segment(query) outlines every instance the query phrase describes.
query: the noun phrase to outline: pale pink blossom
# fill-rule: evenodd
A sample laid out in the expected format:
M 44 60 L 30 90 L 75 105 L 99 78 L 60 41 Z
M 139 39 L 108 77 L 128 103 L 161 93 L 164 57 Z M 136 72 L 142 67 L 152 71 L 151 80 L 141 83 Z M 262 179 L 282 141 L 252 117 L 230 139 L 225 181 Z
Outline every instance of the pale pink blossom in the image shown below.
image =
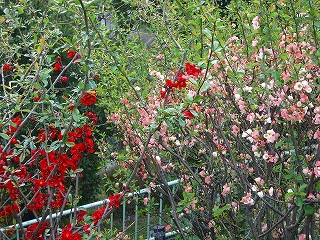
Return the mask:
M 260 28 L 259 22 L 260 24 L 260 19 L 257 15 L 256 17 L 254 17 L 252 21 L 253 29 L 256 30 Z
M 242 197 L 242 199 L 243 200 L 239 201 L 247 205 L 254 205 L 255 202 L 254 201 L 251 196 L 253 195 L 249 192 L 248 192 L 246 196 Z
M 223 191 L 220 193 L 224 196 L 226 196 L 229 191 L 230 193 L 230 185 L 232 184 L 228 183 L 223 186 Z
M 255 114 L 253 113 L 249 113 L 246 118 L 247 121 L 252 122 L 253 122 L 255 118 Z
M 165 230 L 166 232 L 170 230 L 171 229 L 171 225 L 169 223 L 167 226 L 166 224 Z
M 278 133 L 274 132 L 274 131 L 272 128 L 271 130 L 267 130 L 267 132 L 263 135 L 264 137 L 267 141 L 267 143 L 272 143 L 276 140 L 279 135 Z
M 320 160 L 316 162 L 314 169 L 314 174 L 318 177 L 320 177 Z
M 185 186 L 185 192 L 188 193 L 192 191 L 192 187 L 191 186 L 187 186 L 186 188 Z
M 257 40 L 253 40 L 252 42 L 252 46 L 255 47 L 258 45 L 258 41 Z
M 213 177 L 211 176 L 212 175 L 205 177 L 205 181 L 204 179 L 205 183 L 209 185 L 211 181 L 211 177 Z
M 147 197 L 143 199 L 143 204 L 146 205 L 148 204 L 149 198 L 147 198 Z
M 306 238 L 306 234 L 302 234 L 299 236 L 299 240 L 305 240 Z
M 240 129 L 237 125 L 233 125 L 232 128 L 232 130 L 233 134 L 237 135 L 239 133 Z
M 155 57 L 160 60 L 163 58 L 163 54 L 159 54 Z

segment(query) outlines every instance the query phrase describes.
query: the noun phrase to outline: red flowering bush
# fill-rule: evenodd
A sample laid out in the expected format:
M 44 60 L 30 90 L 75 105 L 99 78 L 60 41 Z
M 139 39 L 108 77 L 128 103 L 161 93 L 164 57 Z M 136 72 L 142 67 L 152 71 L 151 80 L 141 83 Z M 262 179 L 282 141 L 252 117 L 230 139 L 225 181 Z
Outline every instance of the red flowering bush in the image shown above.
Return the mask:
M 51 1 L 47 4 L 39 4 L 36 10 L 31 2 L 17 7 L 14 3 L 9 4 L 1 16 L 1 28 L 6 29 L 6 34 L 0 43 L 3 50 L 2 56 L 5 62 L 1 64 L 1 72 L 2 86 L 0 90 L 1 101 L 0 108 L 1 121 L 0 126 L 0 192 L 1 196 L 0 207 L 0 214 L 1 236 L 5 238 L 13 233 L 12 229 L 17 229 L 20 239 L 45 239 L 53 235 L 57 239 L 81 239 L 90 233 L 91 222 L 86 223 L 86 212 L 79 210 L 74 215 L 75 223 L 61 228 L 60 218 L 52 219 L 55 213 L 71 207 L 76 210 L 80 198 L 80 190 L 84 163 L 95 151 L 94 129 L 99 117 L 87 107 L 82 107 L 92 105 L 97 99 L 94 89 L 96 85 L 89 69 L 81 68 L 86 64 L 79 53 L 88 49 L 87 41 L 72 41 L 80 36 L 75 35 L 70 38 L 65 35 L 61 41 L 61 35 L 66 29 L 60 18 L 61 11 L 66 8 L 60 3 Z M 68 20 L 77 21 L 81 19 L 84 14 L 80 4 L 70 3 L 76 16 Z M 23 218 L 28 215 L 33 215 L 35 219 L 48 219 L 26 227 L 22 226 Z M 34 14 L 39 11 L 48 13 L 52 19 L 56 19 L 54 31 L 51 22 L 49 27 L 45 20 L 47 16 Z M 36 32 L 38 27 L 40 32 L 47 33 L 44 36 L 30 40 L 29 35 L 39 36 Z M 85 57 L 87 61 L 92 61 L 90 53 L 86 53 Z M 78 33 L 68 26 L 68 33 Z M 13 33 L 19 31 L 19 38 Z M 14 62 L 14 68 L 8 62 Z M 30 32 L 24 30 L 29 28 Z

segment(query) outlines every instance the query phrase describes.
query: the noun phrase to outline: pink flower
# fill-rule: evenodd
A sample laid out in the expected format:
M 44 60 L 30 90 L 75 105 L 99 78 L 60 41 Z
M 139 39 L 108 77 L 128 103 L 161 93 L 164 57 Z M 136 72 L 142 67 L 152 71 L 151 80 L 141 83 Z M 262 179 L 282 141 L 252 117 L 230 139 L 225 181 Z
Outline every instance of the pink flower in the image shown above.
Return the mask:
M 317 177 L 320 177 L 320 160 L 318 161 L 317 161 L 314 168 L 314 172 Z
M 148 199 L 147 197 L 143 199 L 144 206 L 145 205 L 147 205 L 149 200 L 149 197 Z
M 223 186 L 223 191 L 220 193 L 224 196 L 228 195 L 227 194 L 230 190 L 230 184 L 228 183 Z
M 253 122 L 255 117 L 255 114 L 254 113 L 250 113 L 249 115 L 248 113 L 246 120 L 250 122 Z
M 260 24 L 260 19 L 257 15 L 254 19 L 253 17 L 252 23 L 254 31 L 255 30 L 259 29 L 260 27 L 259 22 Z
M 165 228 L 165 230 L 166 232 L 170 230 L 171 229 L 171 225 L 169 223 Z
M 247 194 L 247 195 L 243 197 L 241 201 L 240 202 L 244 203 L 246 205 L 254 205 L 254 201 L 251 196 L 252 196 L 250 192 L 248 193 Z
M 163 54 L 160 54 L 155 57 L 160 60 L 163 58 Z
M 306 235 L 305 234 L 301 234 L 299 237 L 299 240 L 305 240 L 306 239 Z
M 255 47 L 258 45 L 258 41 L 257 40 L 253 40 L 252 42 L 252 46 Z
M 185 192 L 188 193 L 192 191 L 192 187 L 190 186 L 189 186 L 185 188 Z
M 234 125 L 233 124 L 232 129 L 233 134 L 237 135 L 239 133 L 240 129 L 238 126 Z
M 273 143 L 279 135 L 278 133 L 274 132 L 274 131 L 272 128 L 271 130 L 267 130 L 267 131 L 268 132 L 263 135 L 264 137 L 267 141 L 267 143 Z

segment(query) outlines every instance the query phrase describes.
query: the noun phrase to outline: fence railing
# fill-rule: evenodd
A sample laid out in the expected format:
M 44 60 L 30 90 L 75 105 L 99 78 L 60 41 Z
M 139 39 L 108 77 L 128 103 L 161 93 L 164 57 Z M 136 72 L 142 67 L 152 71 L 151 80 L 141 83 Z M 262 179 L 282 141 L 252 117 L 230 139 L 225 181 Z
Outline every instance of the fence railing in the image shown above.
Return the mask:
M 151 212 L 147 211 L 146 216 L 146 223 L 143 227 L 139 226 L 139 200 L 142 199 L 141 196 L 145 196 L 150 199 L 151 195 L 150 189 L 146 188 L 138 191 L 127 194 L 122 205 L 122 232 L 124 233 L 128 231 L 128 229 L 134 227 L 134 231 L 133 236 L 131 234 L 131 239 L 137 240 L 140 239 L 139 233 L 144 232 L 147 239 L 151 240 L 154 239 L 152 235 L 151 216 Z M 64 216 L 68 215 L 75 212 L 75 210 L 92 209 L 90 208 L 98 207 L 109 202 L 108 198 L 103 200 L 87 204 L 70 209 L 60 212 L 52 214 L 46 217 L 46 220 L 53 219 Z M 126 209 L 129 199 L 133 199 L 135 196 L 134 216 L 134 220 L 129 225 L 127 222 L 128 218 Z M 163 225 L 163 210 L 164 204 L 163 199 L 163 195 L 160 191 L 159 202 L 159 210 L 156 219 L 157 225 Z M 16 239 L 19 239 L 19 229 L 21 225 L 18 224 L 9 226 L 0 229 L 1 232 L 4 232 L 9 229 L 17 229 L 17 235 Z M 28 221 L 22 222 L 22 226 L 25 227 L 41 221 L 43 219 L 40 217 L 37 219 L 33 219 Z M 112 230 L 115 226 L 115 217 L 113 212 L 110 216 L 110 229 Z M 171 186 L 174 188 L 179 182 L 179 180 L 168 181 L 166 185 Z M 165 235 L 166 237 L 173 236 L 179 233 L 176 231 L 166 232 Z M 157 185 L 157 187 L 161 187 L 163 185 Z

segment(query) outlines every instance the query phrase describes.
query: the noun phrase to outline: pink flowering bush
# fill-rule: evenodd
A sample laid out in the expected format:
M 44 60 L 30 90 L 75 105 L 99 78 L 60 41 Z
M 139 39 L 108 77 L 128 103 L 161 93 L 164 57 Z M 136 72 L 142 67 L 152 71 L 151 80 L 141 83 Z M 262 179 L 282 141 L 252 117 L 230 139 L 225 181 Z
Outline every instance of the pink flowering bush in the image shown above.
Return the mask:
M 305 235 L 318 236 L 320 229 L 312 227 L 320 224 L 319 208 L 320 194 L 319 102 L 320 98 L 319 85 L 319 34 L 317 30 L 319 18 L 315 10 L 316 2 L 306 1 L 306 5 L 286 1 L 280 2 L 276 1 L 248 4 L 237 2 L 230 5 L 230 17 L 238 20 L 234 23 L 213 18 L 207 5 L 197 7 L 209 13 L 200 12 L 211 23 L 203 22 L 201 26 L 191 24 L 190 38 L 181 39 L 169 30 L 174 26 L 187 31 L 178 20 L 168 25 L 166 32 L 172 39 L 170 51 L 165 49 L 155 53 L 149 64 L 151 81 L 146 84 L 141 80 L 138 88 L 133 88 L 121 97 L 122 107 L 119 112 L 113 112 L 108 120 L 116 124 L 124 139 L 123 143 L 128 151 L 127 158 L 118 160 L 123 167 L 134 166 L 132 174 L 137 175 L 148 185 L 156 183 L 164 184 L 163 189 L 170 203 L 171 215 L 184 240 L 188 234 L 195 234 L 202 239 L 229 239 L 234 238 L 271 239 L 275 238 L 294 239 Z M 180 179 L 179 193 L 173 192 L 165 183 L 173 179 Z M 185 14 L 189 16 L 200 16 L 191 8 Z M 167 14 L 173 18 L 176 8 L 172 7 Z M 172 56 L 167 65 L 172 67 L 163 68 L 164 60 Z M 182 231 L 185 226 L 189 227 L 190 233 Z M 172 50 L 179 49 L 173 57 Z M 145 88 L 149 94 L 142 94 Z M 181 59 L 176 58 L 180 52 Z

